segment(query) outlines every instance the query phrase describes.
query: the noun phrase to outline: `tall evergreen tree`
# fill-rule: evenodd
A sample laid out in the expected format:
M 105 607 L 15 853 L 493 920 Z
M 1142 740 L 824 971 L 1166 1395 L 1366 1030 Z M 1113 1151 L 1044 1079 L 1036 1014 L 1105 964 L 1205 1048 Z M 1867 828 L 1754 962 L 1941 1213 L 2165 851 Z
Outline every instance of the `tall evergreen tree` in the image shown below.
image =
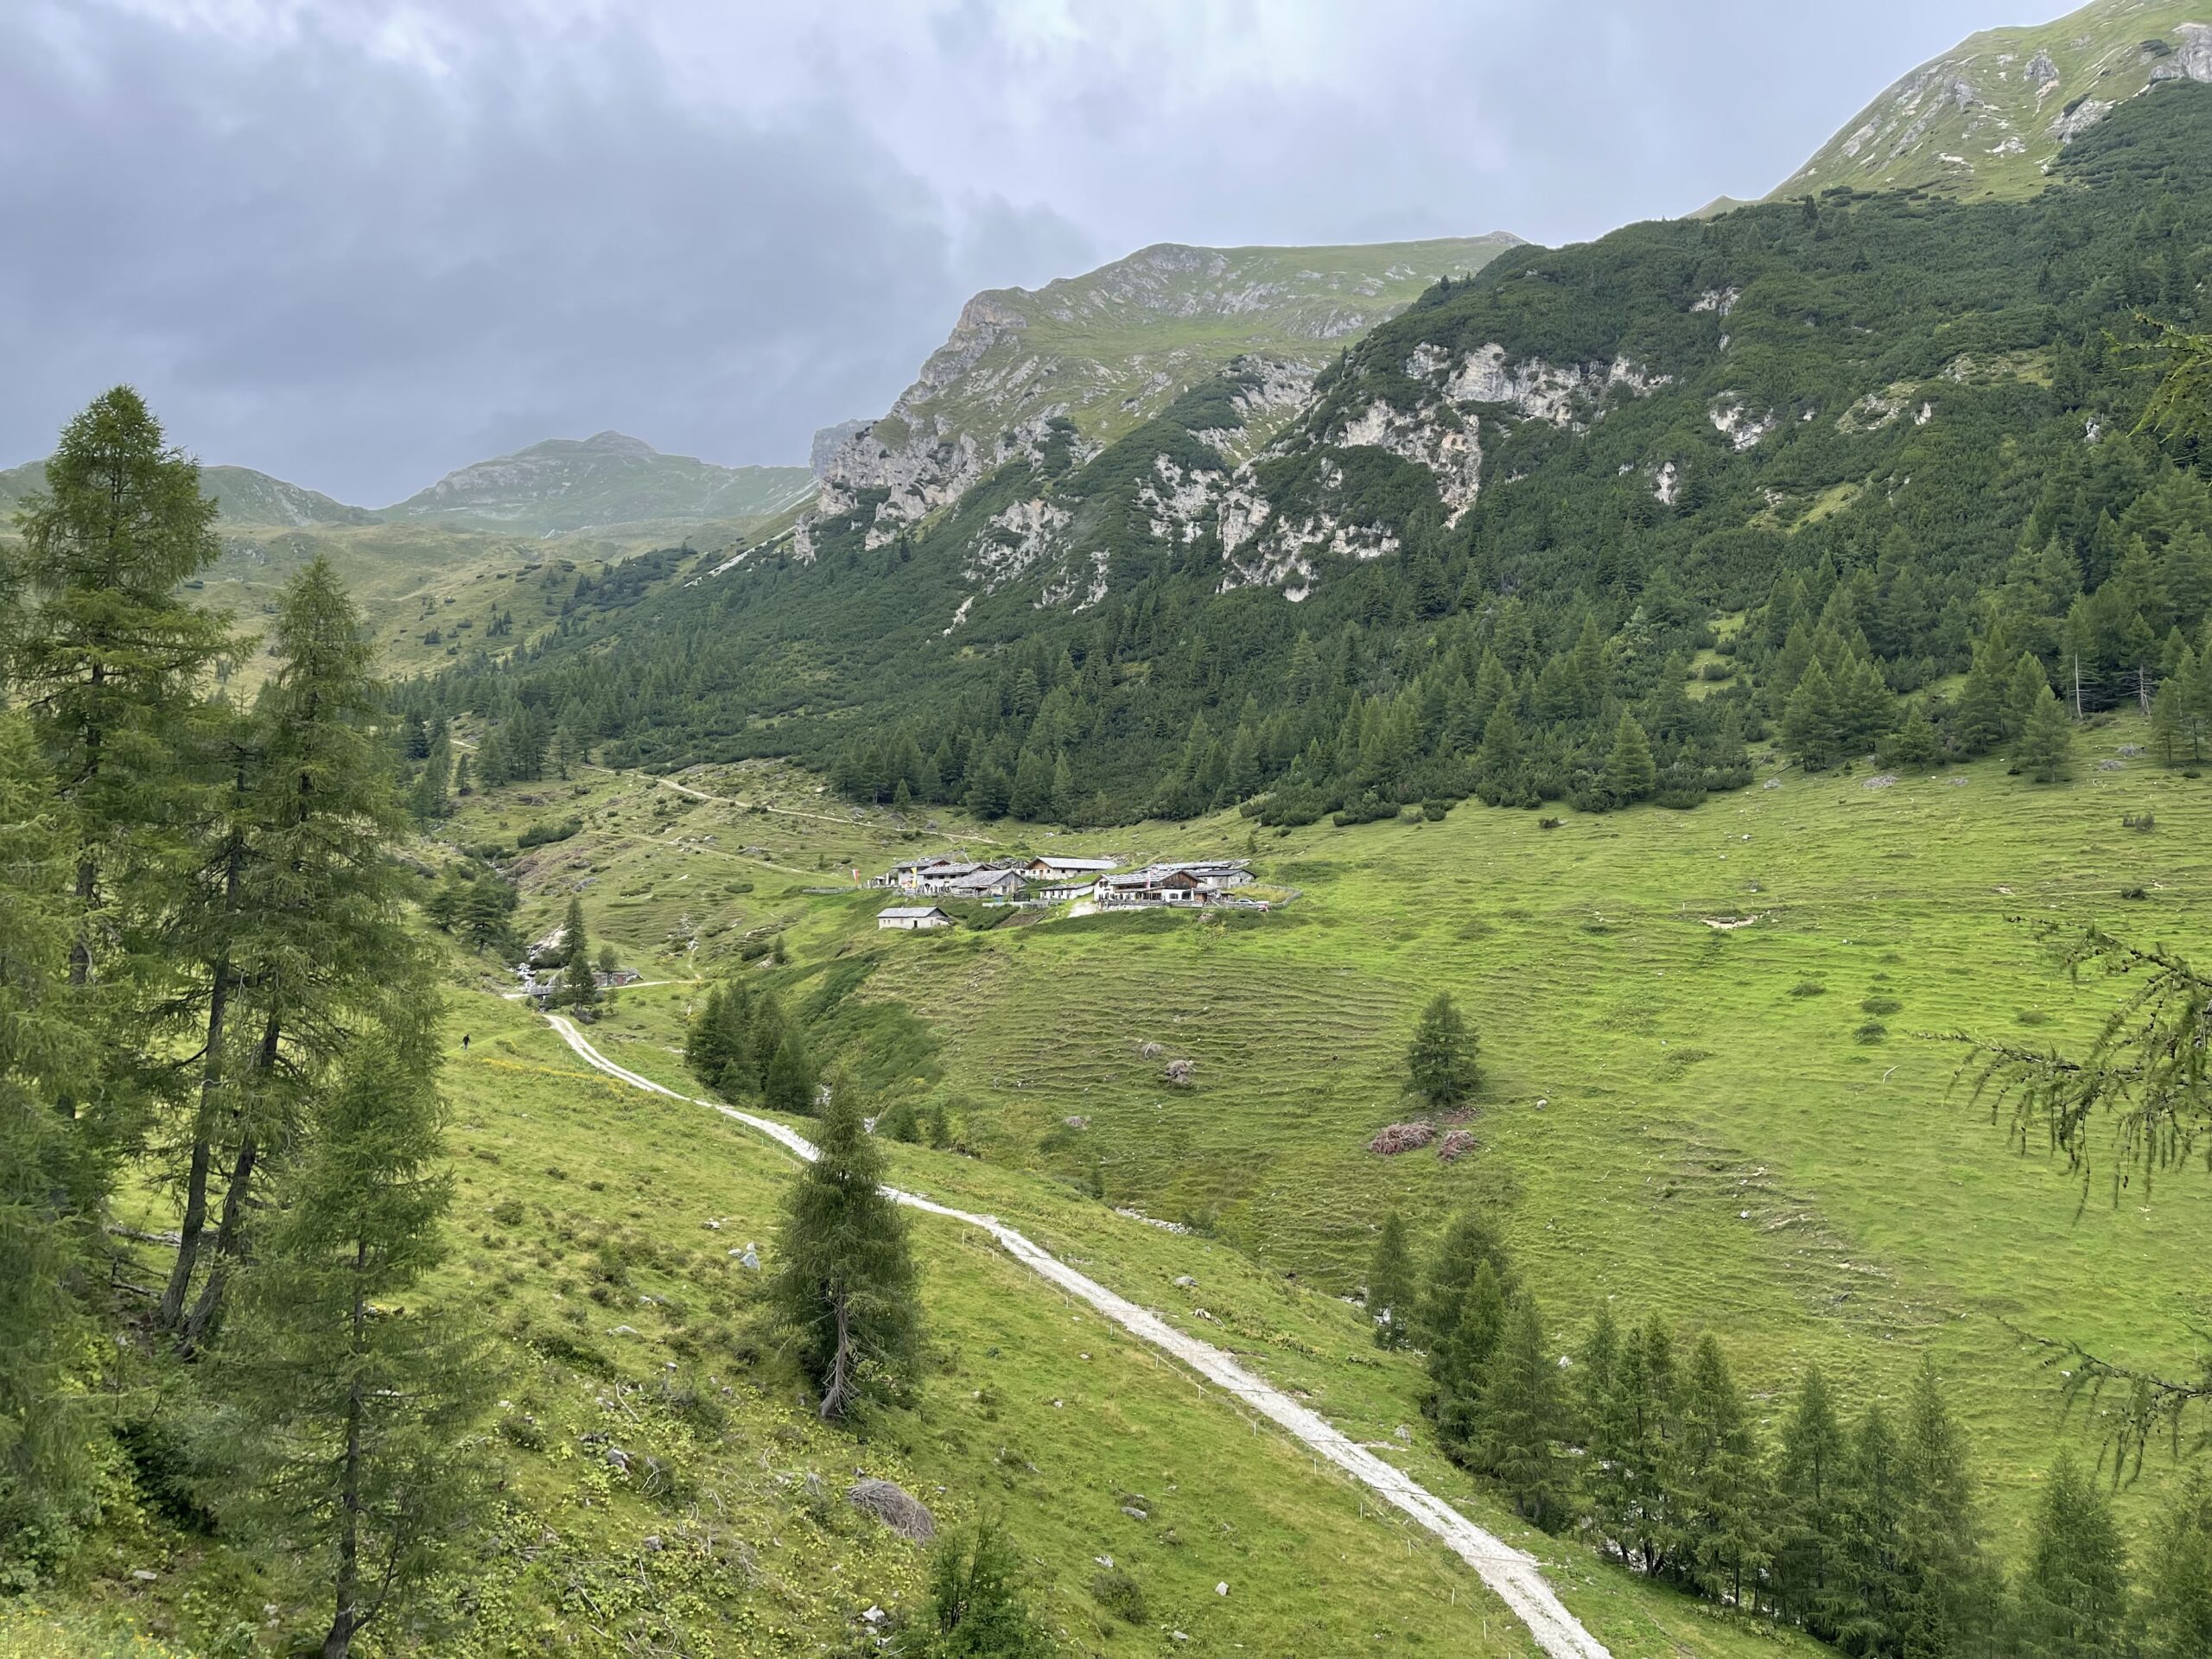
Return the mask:
M 1979 1649 L 1994 1628 L 1999 1588 L 1981 1544 L 1975 1491 L 1965 1434 L 1949 1412 L 1931 1361 L 1923 1361 L 1909 1393 L 1900 1450 L 1904 1500 L 1899 1534 L 1898 1629 L 1909 1651 L 1962 1656 Z
M 0 712 L 0 1539 L 35 1528 L 53 1535 L 65 1529 L 91 1490 L 91 1434 L 82 1389 L 73 1373 L 90 1328 L 79 1294 L 89 1276 L 104 1168 L 78 1123 L 60 1119 L 54 1107 L 92 1068 L 87 1034 L 71 1017 L 60 980 L 73 935 L 68 908 L 72 842 L 22 715 Z
M 570 897 L 563 925 L 563 944 L 567 954 L 556 1000 L 561 1006 L 586 1010 L 594 1007 L 601 998 L 595 976 L 581 895 Z
M 1747 1590 L 1754 1594 L 1767 1561 L 1768 1498 L 1756 1441 L 1744 1402 L 1716 1339 L 1707 1332 L 1696 1343 L 1684 1381 L 1674 1466 L 1675 1504 L 1691 1560 L 1686 1564 L 1705 1595 L 1745 1607 Z
M 1805 1372 L 1794 1408 L 1783 1430 L 1774 1481 L 1777 1507 L 1773 1534 L 1775 1602 L 1784 1617 L 1798 1622 L 1822 1640 L 1833 1640 L 1848 1445 L 1823 1373 L 1815 1364 Z
M 404 826 L 391 780 L 389 748 L 374 730 L 383 703 L 358 614 L 327 561 L 318 558 L 286 584 L 272 637 L 279 667 L 256 706 L 254 733 L 234 761 L 251 783 L 232 793 L 232 809 L 190 913 L 215 917 L 219 948 L 201 952 L 206 1050 L 188 1177 L 202 1176 L 207 1140 L 219 1140 L 229 1166 L 207 1276 L 179 1332 L 188 1352 L 203 1340 L 219 1315 L 229 1272 L 245 1250 L 261 1158 L 288 1145 L 326 1073 L 362 1027 L 393 1019 L 395 1006 L 420 994 L 418 952 L 404 921 L 402 874 L 386 855 Z M 181 1306 L 196 1252 L 181 1247 L 165 1307 Z M 231 1041 L 225 1023 L 242 1027 L 249 1040 Z M 200 1224 L 194 1208 L 188 1193 L 187 1223 Z M 215 992 L 228 983 L 222 1019 Z
M 1571 1376 L 1573 1382 L 1573 1432 L 1577 1443 L 1587 1449 L 1600 1433 L 1604 1411 L 1617 1376 L 1621 1358 L 1621 1335 L 1609 1305 L 1601 1305 L 1582 1344 Z
M 1503 1334 L 1510 1310 L 1506 1290 L 1494 1262 L 1485 1258 L 1478 1265 L 1462 1300 L 1457 1325 L 1448 1338 L 1430 1349 L 1427 1357 L 1440 1436 L 1452 1456 L 1479 1464 L 1482 1385 L 1488 1363 Z
M 1414 1289 L 1414 1274 L 1403 1219 L 1395 1209 L 1386 1216 L 1376 1243 L 1367 1278 L 1365 1303 L 1376 1344 L 1386 1349 L 1403 1348 L 1410 1340 Z
M 46 491 L 28 497 L 16 516 L 21 545 L 10 556 L 9 586 L 36 601 L 11 632 L 9 664 L 79 837 L 73 887 L 78 917 L 68 973 L 73 984 L 86 984 L 112 941 L 130 940 L 130 886 L 150 865 L 175 856 L 193 814 L 193 780 L 180 762 L 206 675 L 230 643 L 220 620 L 180 600 L 179 586 L 219 557 L 215 501 L 201 493 L 199 464 L 166 443 L 161 426 L 136 391 L 124 385 L 105 393 L 67 424 L 46 468 Z
M 1044 1659 L 1054 1650 L 1049 1637 L 1036 1625 L 1020 1592 L 1020 1558 L 997 1521 L 987 1516 L 972 1528 L 943 1540 L 931 1562 L 926 1606 L 919 1618 L 901 1630 L 891 1646 L 894 1659 Z
M 1602 1546 L 1647 1573 L 1657 1575 L 1672 1566 L 1678 1531 L 1669 1497 L 1678 1386 L 1670 1332 L 1655 1318 L 1630 1332 L 1624 1342 L 1603 1412 L 1588 1446 L 1592 1521 Z
M 431 1007 L 420 1006 L 403 1028 L 364 1036 L 321 1102 L 306 1155 L 279 1183 L 281 1210 L 246 1276 L 243 1318 L 232 1322 L 217 1349 L 219 1370 L 245 1411 L 238 1457 L 243 1471 L 260 1475 L 248 1511 L 322 1574 L 333 1602 L 323 1659 L 346 1659 L 359 1634 L 418 1593 L 450 1548 L 470 1495 L 474 1458 L 461 1436 L 489 1392 L 481 1345 L 467 1331 L 414 1306 L 413 1292 L 442 1255 L 442 1224 L 452 1192 L 443 1153 Z
M 2016 768 L 2037 782 L 2047 784 L 2062 781 L 2071 775 L 2073 741 L 2071 721 L 2047 683 L 2043 685 L 2036 696 L 2012 753 Z
M 1606 763 L 1604 780 L 1608 793 L 1616 804 L 1627 804 L 1647 798 L 1656 786 L 1656 770 L 1647 736 L 1632 715 L 1624 713 L 1617 729 L 1614 742 Z
M 1834 1603 L 1835 1640 L 1847 1653 L 1885 1656 L 1898 1650 L 1903 1638 L 1903 1608 L 1906 1595 L 1904 1529 L 1905 1506 L 1910 1497 L 1899 1444 L 1878 1404 L 1870 1404 L 1853 1431 L 1838 1553 L 1841 1580 Z
M 1540 1528 L 1555 1530 L 1572 1511 L 1572 1470 L 1562 1447 L 1568 1433 L 1568 1414 L 1556 1359 L 1546 1349 L 1540 1311 L 1533 1296 L 1524 1294 L 1516 1300 L 1482 1371 L 1478 1436 L 1480 1464 L 1502 1484 L 1521 1516 Z
M 1478 1077 L 1475 1060 L 1478 1042 L 1449 992 L 1439 992 L 1424 1009 L 1408 1051 L 1406 1063 L 1409 1089 L 1433 1109 L 1448 1109 L 1461 1104 L 1473 1090 Z
M 2145 1571 L 2145 1659 L 2200 1659 L 2212 1652 L 2212 1474 L 2202 1464 L 2185 1472 L 2153 1530 Z
M 1454 1217 L 1436 1245 L 1427 1265 L 1415 1307 L 1414 1334 L 1421 1345 L 1433 1352 L 1458 1332 L 1466 1297 L 1480 1267 L 1486 1262 L 1509 1293 L 1518 1286 L 1500 1234 L 1482 1211 L 1471 1208 Z
M 770 1288 L 774 1313 L 791 1342 L 802 1372 L 820 1392 L 819 1414 L 825 1421 L 839 1419 L 899 1392 L 911 1378 L 919 1340 L 920 1313 L 906 1222 L 881 1187 L 883 1156 L 866 1128 L 857 1093 L 848 1079 L 834 1079 L 820 1126 L 818 1155 L 792 1185 L 778 1243 L 779 1264 Z
M 2037 1506 L 2033 1539 L 2018 1583 L 2018 1652 L 2025 1659 L 2096 1659 L 2120 1652 L 2128 1606 L 2123 1545 L 2109 1501 L 2094 1478 L 2084 1475 L 2069 1454 L 2062 1454 L 2044 1485 Z

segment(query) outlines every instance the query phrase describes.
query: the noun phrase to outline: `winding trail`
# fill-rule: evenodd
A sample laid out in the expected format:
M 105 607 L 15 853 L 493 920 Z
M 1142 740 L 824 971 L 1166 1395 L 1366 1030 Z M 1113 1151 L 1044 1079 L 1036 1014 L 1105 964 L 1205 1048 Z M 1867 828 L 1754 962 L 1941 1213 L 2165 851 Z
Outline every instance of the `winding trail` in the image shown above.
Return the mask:
M 1474 1524 L 1443 1500 L 1211 1345 L 1190 1336 L 1077 1272 L 995 1217 L 962 1211 L 893 1187 L 886 1193 L 901 1205 L 959 1222 L 988 1232 L 1012 1255 L 1040 1276 L 1090 1305 L 1149 1345 L 1171 1356 L 1268 1419 L 1435 1535 L 1473 1570 L 1523 1623 L 1550 1659 L 1610 1659 L 1609 1651 L 1567 1611 L 1543 1577 L 1536 1560 Z M 575 1054 L 590 1066 L 632 1087 L 710 1109 L 772 1140 L 805 1162 L 814 1160 L 817 1149 L 805 1138 L 783 1125 L 714 1101 L 688 1096 L 613 1062 L 594 1048 L 569 1020 L 550 1013 L 547 1020 Z

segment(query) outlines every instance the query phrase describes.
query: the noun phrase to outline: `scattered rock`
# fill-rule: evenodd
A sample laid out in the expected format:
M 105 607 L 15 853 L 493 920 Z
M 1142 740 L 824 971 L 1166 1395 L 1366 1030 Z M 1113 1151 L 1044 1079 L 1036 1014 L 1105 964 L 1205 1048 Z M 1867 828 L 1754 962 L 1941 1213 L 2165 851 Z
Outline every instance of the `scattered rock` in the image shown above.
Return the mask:
M 1166 1080 L 1173 1087 L 1192 1087 L 1196 1062 L 1187 1058 L 1179 1058 L 1168 1062 L 1165 1069 Z
M 2130 743 L 2117 746 L 2116 752 L 2119 755 L 2125 757 L 2138 757 L 2144 752 L 2141 745 Z
M 1391 1156 L 1427 1147 L 1436 1139 L 1436 1132 L 1433 1125 L 1417 1122 L 1389 1125 L 1370 1138 L 1367 1150 L 1378 1155 Z
M 2097 762 L 2097 770 L 2105 772 L 2116 772 L 2126 769 L 2126 761 L 2116 759 L 2107 759 Z
M 1157 1042 L 1147 1041 L 1141 1045 L 1138 1051 L 1141 1058 L 1153 1059 L 1160 1058 L 1164 1052 L 1164 1047 Z
M 1762 785 L 1763 790 L 1774 790 L 1782 787 L 1782 780 L 1777 778 L 1765 779 Z
M 1195 1287 L 1197 1281 L 1193 1276 L 1187 1274 L 1177 1275 L 1173 1281 L 1176 1286 L 1182 1287 Z
M 874 1478 L 860 1479 L 847 1491 L 848 1500 L 856 1508 L 872 1515 L 897 1535 L 918 1543 L 930 1542 L 935 1536 L 935 1520 L 930 1509 L 893 1482 Z
M 1454 1162 L 1475 1148 L 1476 1141 L 1471 1132 L 1461 1128 L 1454 1128 L 1445 1134 L 1437 1147 L 1437 1156 L 1440 1161 L 1447 1164 Z
M 133 1570 L 130 1574 L 133 1580 L 142 1582 L 150 1583 L 158 1580 L 159 1573 L 153 1570 L 142 1568 Z
M 1215 1588 L 1216 1594 L 1220 1597 L 1226 1597 L 1229 1593 L 1229 1586 L 1225 1581 L 1217 1582 Z
M 610 1466 L 622 1472 L 627 1472 L 632 1460 L 631 1454 L 618 1446 L 609 1446 L 603 1455 L 603 1460 Z
M 1087 1116 L 1077 1115 L 1068 1115 L 1063 1118 L 1064 1126 L 1077 1130 L 1086 1129 L 1090 1125 L 1090 1120 Z
M 1395 1437 L 1401 1443 L 1410 1445 L 1413 1440 L 1413 1430 L 1409 1425 L 1401 1424 L 1394 1430 Z
M 1898 781 L 1896 776 L 1885 773 L 1872 777 L 1864 781 L 1862 787 L 1870 790 L 1885 789 L 1893 785 Z
M 1967 785 L 1970 780 L 1967 777 L 1961 775 L 1952 777 L 1944 780 L 1948 787 L 1963 787 Z
M 664 1548 L 663 1540 L 659 1535 L 647 1535 L 642 1541 L 642 1546 L 648 1553 L 660 1553 Z
M 755 1245 L 749 1242 L 741 1250 L 733 1250 L 728 1254 L 738 1258 L 741 1266 L 750 1271 L 760 1271 L 761 1264 Z

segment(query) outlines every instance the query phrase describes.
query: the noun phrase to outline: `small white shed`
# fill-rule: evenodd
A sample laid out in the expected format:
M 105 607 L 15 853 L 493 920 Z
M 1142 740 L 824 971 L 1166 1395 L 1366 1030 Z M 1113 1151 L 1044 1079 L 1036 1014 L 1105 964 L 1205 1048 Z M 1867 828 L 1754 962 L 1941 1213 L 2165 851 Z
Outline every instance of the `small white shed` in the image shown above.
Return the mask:
M 880 930 L 918 931 L 947 927 L 952 925 L 953 918 L 938 906 L 895 906 L 879 912 L 878 925 Z

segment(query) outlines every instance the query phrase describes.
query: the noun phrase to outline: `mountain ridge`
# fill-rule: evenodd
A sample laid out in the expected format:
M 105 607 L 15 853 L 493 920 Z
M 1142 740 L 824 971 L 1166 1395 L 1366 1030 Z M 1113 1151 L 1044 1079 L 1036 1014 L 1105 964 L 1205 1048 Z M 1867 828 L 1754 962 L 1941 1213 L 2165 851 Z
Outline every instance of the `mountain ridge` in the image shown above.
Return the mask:
M 866 500 L 874 518 L 868 536 L 878 546 L 950 503 L 1007 461 L 1078 460 L 1158 414 L 1193 385 L 1236 364 L 1250 384 L 1246 432 L 1255 442 L 1297 403 L 1343 343 L 1410 305 L 1436 278 L 1477 270 L 1522 238 L 1494 232 L 1476 237 L 1336 246 L 1211 248 L 1177 243 L 1155 243 L 1089 272 L 1031 289 L 985 289 L 967 301 L 947 338 L 883 417 L 818 434 L 814 470 L 822 485 L 820 516 L 835 518 Z
M 1864 189 L 1921 188 L 1967 196 L 2021 196 L 2037 189 L 2063 149 L 2131 99 L 2177 82 L 2212 82 L 2212 0 L 2096 0 L 2050 22 L 1980 31 L 1893 82 L 1765 198 L 1780 200 L 1841 186 Z

